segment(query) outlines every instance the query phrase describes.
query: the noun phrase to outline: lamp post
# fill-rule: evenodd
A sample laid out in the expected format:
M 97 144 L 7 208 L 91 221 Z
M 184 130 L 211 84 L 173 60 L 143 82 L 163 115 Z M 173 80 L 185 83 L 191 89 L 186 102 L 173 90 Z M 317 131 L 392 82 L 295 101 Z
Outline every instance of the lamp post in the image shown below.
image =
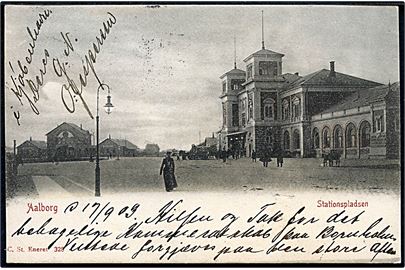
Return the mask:
M 106 87 L 108 92 L 107 98 L 107 102 L 104 106 L 106 112 L 109 114 L 111 113 L 114 107 L 111 102 L 110 89 L 108 85 L 106 84 L 100 84 L 98 88 L 97 89 L 97 95 L 96 116 L 96 157 L 95 178 L 95 196 L 98 197 L 101 195 L 100 190 L 100 176 L 99 155 L 99 93 L 100 89 L 105 90 Z

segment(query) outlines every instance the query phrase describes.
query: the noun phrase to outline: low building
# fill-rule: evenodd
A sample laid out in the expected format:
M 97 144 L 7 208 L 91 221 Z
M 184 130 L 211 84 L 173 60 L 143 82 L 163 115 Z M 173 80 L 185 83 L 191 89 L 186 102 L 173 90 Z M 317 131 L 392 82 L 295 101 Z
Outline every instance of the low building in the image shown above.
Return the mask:
M 399 141 L 400 134 L 399 105 L 399 83 L 392 84 L 379 86 L 369 89 L 362 90 L 346 98 L 340 103 L 312 116 L 311 127 L 311 141 L 310 146 L 315 156 L 320 156 L 324 152 L 328 152 L 332 149 L 339 151 L 344 158 L 399 158 L 399 152 L 400 148 Z
M 156 144 L 146 144 L 145 148 L 143 152 L 144 155 L 147 156 L 159 156 L 160 149 L 158 145 Z
M 27 140 L 18 146 L 17 147 L 17 152 L 18 156 L 23 162 L 44 161 L 47 159 L 47 143 L 44 141 L 36 140 L 32 140 L 32 138 L 28 139 L 30 140 Z
M 48 159 L 51 160 L 61 161 L 62 160 L 79 160 L 87 158 L 94 155 L 93 150 L 94 149 L 91 145 L 91 135 L 89 131 L 82 128 L 82 126 L 77 126 L 76 124 L 64 122 L 46 134 L 47 138 L 47 151 Z
M 99 147 L 100 151 L 100 156 L 113 157 L 133 157 L 138 155 L 139 153 L 139 148 L 135 145 L 129 141 L 125 139 L 113 139 L 110 137 L 100 143 Z

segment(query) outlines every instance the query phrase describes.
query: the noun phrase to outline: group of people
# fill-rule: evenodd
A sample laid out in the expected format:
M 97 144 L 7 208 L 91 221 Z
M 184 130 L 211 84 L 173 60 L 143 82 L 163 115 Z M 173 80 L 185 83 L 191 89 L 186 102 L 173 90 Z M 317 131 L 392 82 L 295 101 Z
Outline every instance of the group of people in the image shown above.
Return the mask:
M 277 167 L 283 167 L 284 158 L 284 154 L 282 149 L 277 149 L 274 151 L 271 150 L 271 148 L 266 148 L 262 153 L 262 154 L 259 159 L 263 164 L 264 167 L 268 167 L 269 162 L 273 161 L 272 160 L 271 157 L 274 156 L 276 156 L 277 163 Z M 255 152 L 253 149 L 251 157 L 252 158 L 252 162 L 256 162 L 257 156 L 256 150 Z
M 160 175 L 164 174 L 163 175 L 164 182 L 166 191 L 171 192 L 177 188 L 177 183 L 175 175 L 175 164 L 174 160 L 171 155 L 172 153 L 168 151 L 165 157 L 162 161 L 160 168 Z M 271 157 L 276 155 L 277 163 L 277 167 L 283 167 L 283 161 L 284 153 L 282 149 L 275 149 L 273 152 L 271 148 L 266 148 L 261 153 L 259 159 L 263 164 L 264 167 L 268 167 L 268 163 L 272 161 Z M 229 152 L 224 148 L 220 152 L 220 156 L 224 163 L 226 162 Z M 253 149 L 251 156 L 252 162 L 256 162 L 257 156 L 257 152 Z

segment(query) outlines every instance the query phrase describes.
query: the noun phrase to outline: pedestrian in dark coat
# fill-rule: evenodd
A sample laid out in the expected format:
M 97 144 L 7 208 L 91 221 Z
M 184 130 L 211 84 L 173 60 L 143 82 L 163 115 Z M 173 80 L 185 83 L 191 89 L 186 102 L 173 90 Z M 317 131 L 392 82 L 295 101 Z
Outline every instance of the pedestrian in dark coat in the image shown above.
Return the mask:
M 271 150 L 268 148 L 266 148 L 262 154 L 262 158 L 261 156 L 260 161 L 262 161 L 264 167 L 268 167 L 268 163 L 271 162 Z
M 165 186 L 166 191 L 169 192 L 176 188 L 177 188 L 177 184 L 175 176 L 175 164 L 173 159 L 171 156 L 171 152 L 167 151 L 166 156 L 163 160 L 160 169 L 160 174 L 161 176 L 163 171 L 163 175 Z
M 251 157 L 253 162 L 256 162 L 256 153 L 254 149 L 252 152 L 252 153 Z
M 225 147 L 223 147 L 222 154 L 221 152 L 223 162 L 226 162 L 227 156 L 227 150 L 226 152 Z
M 277 167 L 283 167 L 283 156 L 284 154 L 282 149 L 279 149 L 277 155 Z

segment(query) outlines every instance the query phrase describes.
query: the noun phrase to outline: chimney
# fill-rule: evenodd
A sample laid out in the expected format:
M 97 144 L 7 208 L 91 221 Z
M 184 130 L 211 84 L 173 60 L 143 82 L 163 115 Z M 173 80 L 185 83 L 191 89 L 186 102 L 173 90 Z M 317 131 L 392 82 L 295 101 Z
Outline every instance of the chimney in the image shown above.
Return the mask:
M 336 77 L 335 68 L 335 63 L 334 61 L 330 61 L 330 72 L 329 76 L 332 77 Z
M 214 132 L 212 132 L 212 138 L 214 138 Z
M 111 139 L 111 134 L 109 134 L 109 139 Z
M 299 76 L 299 72 L 295 72 L 295 75 L 298 76 Z
M 82 129 L 82 124 L 80 124 L 80 129 Z
M 30 135 L 30 141 L 32 141 L 32 137 Z

